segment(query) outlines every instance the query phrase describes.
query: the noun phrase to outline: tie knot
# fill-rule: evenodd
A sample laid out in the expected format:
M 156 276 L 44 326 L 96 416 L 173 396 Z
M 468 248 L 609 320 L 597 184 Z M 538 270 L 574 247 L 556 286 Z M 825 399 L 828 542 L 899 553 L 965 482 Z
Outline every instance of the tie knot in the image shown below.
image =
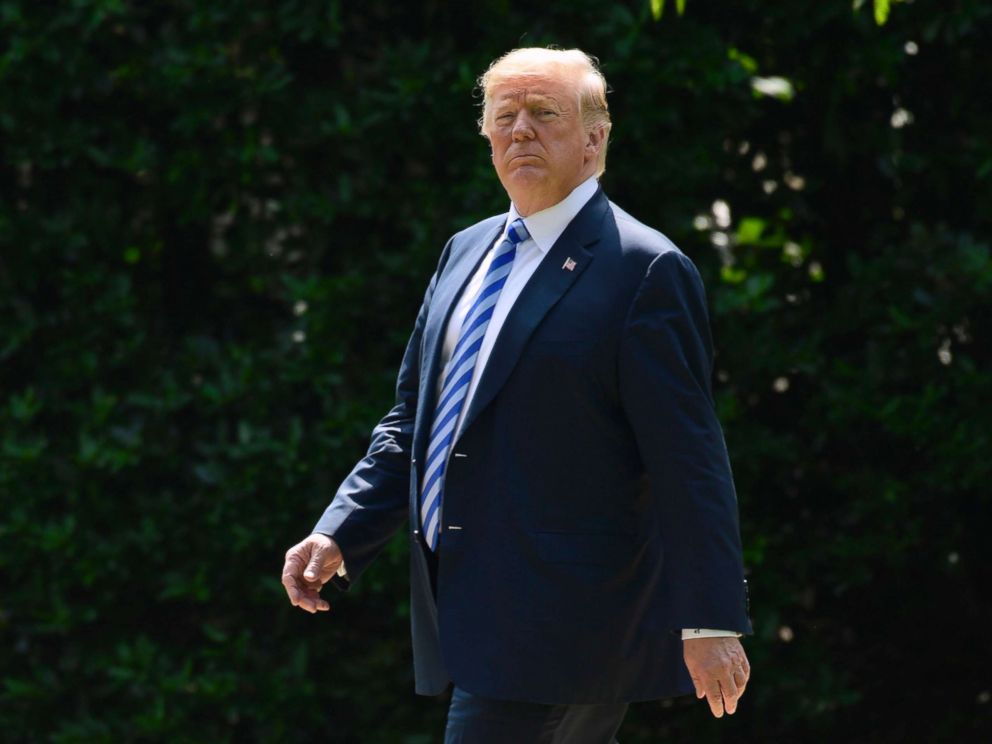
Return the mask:
M 507 238 L 512 244 L 517 245 L 526 240 L 530 237 L 522 218 L 516 218 L 509 226 L 507 230 Z

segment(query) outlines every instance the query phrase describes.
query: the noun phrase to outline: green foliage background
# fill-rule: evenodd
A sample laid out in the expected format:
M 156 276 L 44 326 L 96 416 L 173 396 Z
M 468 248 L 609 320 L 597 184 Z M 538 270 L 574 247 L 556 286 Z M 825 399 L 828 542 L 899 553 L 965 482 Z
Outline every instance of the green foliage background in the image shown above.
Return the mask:
M 451 3 L 72 0 L 58 4 L 0 0 L 0 737 L 10 742 L 439 742 L 446 705 L 412 695 L 405 545 L 396 541 L 349 596 L 331 596 L 332 613 L 313 617 L 289 606 L 278 580 L 284 550 L 307 533 L 391 402 L 395 372 L 426 283 L 449 234 L 507 206 L 474 123 L 479 109 L 473 80 L 497 54 L 519 45 L 579 46 L 603 60 L 615 124 L 604 188 L 626 210 L 666 233 L 696 262 L 706 279 L 718 354 L 716 391 L 738 485 L 756 634 L 746 642 L 754 677 L 738 715 L 717 722 L 693 699 L 634 705 L 621 732 L 622 742 L 967 741 L 992 732 L 990 498 L 992 120 L 987 102 L 992 1 L 897 3 L 881 27 L 867 4 L 843 2 L 692 2 L 656 21 L 649 2 Z

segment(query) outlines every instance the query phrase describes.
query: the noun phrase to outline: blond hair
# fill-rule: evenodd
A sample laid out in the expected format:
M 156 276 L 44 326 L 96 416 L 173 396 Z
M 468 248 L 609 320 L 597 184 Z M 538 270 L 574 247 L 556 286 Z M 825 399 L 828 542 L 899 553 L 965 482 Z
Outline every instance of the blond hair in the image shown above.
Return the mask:
M 577 106 L 586 133 L 603 126 L 604 136 L 598 156 L 596 177 L 600 176 L 605 170 L 607 147 L 611 124 L 606 97 L 607 88 L 605 78 L 599 70 L 595 58 L 578 49 L 561 49 L 532 47 L 515 49 L 495 60 L 477 81 L 483 93 L 483 110 L 478 123 L 482 135 L 488 137 L 488 127 L 490 123 L 492 93 L 495 88 L 507 80 L 539 76 L 570 77 L 577 82 Z

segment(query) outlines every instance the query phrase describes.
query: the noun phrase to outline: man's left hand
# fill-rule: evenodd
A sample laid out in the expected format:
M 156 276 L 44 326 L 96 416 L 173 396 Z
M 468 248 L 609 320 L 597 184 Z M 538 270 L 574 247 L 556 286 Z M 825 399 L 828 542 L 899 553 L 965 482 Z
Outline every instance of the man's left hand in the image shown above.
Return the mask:
M 684 640 L 684 660 L 696 689 L 697 698 L 706 697 L 714 717 L 720 718 L 725 713 L 732 714 L 736 711 L 738 701 L 743 694 L 750 675 L 750 666 L 742 646 L 736 637 L 709 637 Z

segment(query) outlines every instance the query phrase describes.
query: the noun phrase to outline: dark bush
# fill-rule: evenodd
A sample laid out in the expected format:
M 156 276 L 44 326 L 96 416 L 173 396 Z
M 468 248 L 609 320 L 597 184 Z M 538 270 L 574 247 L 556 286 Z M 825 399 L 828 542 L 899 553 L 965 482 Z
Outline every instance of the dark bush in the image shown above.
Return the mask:
M 624 742 L 977 740 L 992 729 L 989 625 L 992 390 L 990 374 L 992 122 L 985 101 L 992 3 L 902 3 L 880 27 L 859 3 L 691 3 L 656 22 L 647 2 L 475 3 L 214 2 L 83 0 L 58 5 L 0 1 L 0 617 L 0 727 L 11 742 L 250 741 L 430 742 L 440 739 L 445 703 L 413 696 L 404 545 L 396 541 L 348 597 L 331 595 L 332 613 L 314 618 L 289 606 L 278 580 L 284 550 L 307 533 L 391 402 L 394 375 L 423 290 L 450 233 L 507 205 L 474 124 L 478 112 L 473 80 L 497 54 L 519 45 L 577 45 L 600 57 L 611 87 L 614 133 L 604 187 L 615 201 L 680 244 L 706 277 L 718 356 L 716 390 L 739 489 L 756 635 L 746 641 L 754 676 L 739 714 L 717 722 L 693 699 L 635 705 L 620 734 Z

